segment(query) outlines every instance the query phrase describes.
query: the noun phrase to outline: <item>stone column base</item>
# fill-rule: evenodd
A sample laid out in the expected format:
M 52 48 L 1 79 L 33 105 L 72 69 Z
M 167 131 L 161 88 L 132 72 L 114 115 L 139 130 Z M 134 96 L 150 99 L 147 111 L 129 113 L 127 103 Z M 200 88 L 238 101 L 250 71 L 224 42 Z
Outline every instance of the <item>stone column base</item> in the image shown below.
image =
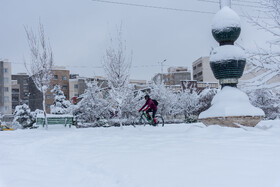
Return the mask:
M 229 116 L 227 117 L 221 117 L 207 118 L 199 119 L 201 122 L 207 126 L 212 125 L 217 125 L 231 127 L 235 127 L 239 128 L 239 126 L 235 124 L 239 124 L 243 126 L 247 126 L 254 127 L 262 120 L 264 116 Z

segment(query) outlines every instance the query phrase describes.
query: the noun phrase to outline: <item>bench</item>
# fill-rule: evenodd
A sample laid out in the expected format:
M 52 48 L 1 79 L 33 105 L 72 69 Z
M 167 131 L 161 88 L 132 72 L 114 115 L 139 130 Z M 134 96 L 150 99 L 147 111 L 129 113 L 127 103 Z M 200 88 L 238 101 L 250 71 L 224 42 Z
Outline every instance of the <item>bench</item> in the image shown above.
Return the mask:
M 71 115 L 61 115 L 47 114 L 47 121 L 48 125 L 64 125 L 66 127 L 68 125 L 70 129 L 71 127 L 74 123 L 74 117 Z M 36 118 L 36 124 L 38 125 L 42 125 L 43 127 L 45 126 L 45 122 L 44 115 L 42 114 L 38 114 Z

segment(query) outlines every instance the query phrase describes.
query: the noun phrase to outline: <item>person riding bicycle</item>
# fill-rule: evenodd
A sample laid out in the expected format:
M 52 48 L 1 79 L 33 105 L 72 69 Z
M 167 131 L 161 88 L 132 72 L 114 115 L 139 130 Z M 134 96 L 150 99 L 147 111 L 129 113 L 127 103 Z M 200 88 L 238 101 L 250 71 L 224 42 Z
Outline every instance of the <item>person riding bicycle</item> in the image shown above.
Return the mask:
M 151 115 L 150 117 L 149 112 L 152 112 L 152 115 L 154 124 L 156 124 L 156 120 L 155 116 L 157 111 L 157 107 L 155 103 L 152 100 L 149 95 L 146 95 L 145 98 L 146 102 L 139 111 L 140 112 L 141 112 L 143 108 L 146 113 L 148 118 L 151 119 Z M 147 107 L 145 110 L 144 108 L 147 106 Z

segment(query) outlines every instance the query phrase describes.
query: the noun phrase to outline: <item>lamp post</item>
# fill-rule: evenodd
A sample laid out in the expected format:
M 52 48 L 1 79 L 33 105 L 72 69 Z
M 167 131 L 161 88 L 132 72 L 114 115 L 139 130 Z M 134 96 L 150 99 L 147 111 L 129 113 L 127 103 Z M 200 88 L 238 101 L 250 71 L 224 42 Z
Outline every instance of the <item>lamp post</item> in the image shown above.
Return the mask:
M 162 62 L 157 62 L 160 63 L 161 67 L 161 83 L 163 80 L 163 63 L 167 61 L 165 58 Z

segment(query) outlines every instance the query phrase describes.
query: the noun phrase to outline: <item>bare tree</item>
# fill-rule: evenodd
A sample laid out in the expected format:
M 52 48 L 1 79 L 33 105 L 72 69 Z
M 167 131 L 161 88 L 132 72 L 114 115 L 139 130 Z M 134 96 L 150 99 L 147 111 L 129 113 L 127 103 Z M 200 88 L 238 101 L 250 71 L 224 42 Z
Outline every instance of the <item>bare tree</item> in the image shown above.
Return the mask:
M 258 28 L 267 32 L 271 34 L 274 39 L 267 42 L 269 46 L 268 48 L 257 47 L 257 50 L 248 52 L 249 54 L 248 62 L 250 66 L 246 73 L 251 73 L 259 75 L 253 79 L 248 80 L 243 82 L 246 86 L 247 89 L 258 88 L 256 89 L 265 88 L 279 88 L 279 84 L 273 84 L 267 85 L 266 82 L 275 77 L 280 75 L 280 32 L 280 0 L 259 0 L 259 2 L 264 8 L 262 13 L 269 19 L 264 19 L 259 17 L 257 18 L 248 16 L 249 21 Z
M 111 38 L 111 42 L 110 47 L 106 50 L 106 54 L 103 61 L 103 65 L 110 89 L 109 92 L 110 97 L 113 108 L 116 110 L 115 115 L 118 119 L 121 127 L 122 123 L 121 119 L 123 114 L 123 110 L 125 109 L 126 102 L 125 102 L 131 92 L 131 91 L 128 85 L 129 81 L 131 63 L 133 59 L 127 55 L 126 50 L 126 46 L 125 42 L 122 37 L 122 31 L 121 27 L 117 31 L 117 38 Z
M 42 93 L 43 97 L 43 108 L 45 120 L 46 129 L 48 129 L 48 125 L 46 115 L 46 109 L 45 104 L 46 92 L 50 84 L 50 82 L 52 78 L 52 70 L 54 65 L 53 58 L 53 53 L 49 42 L 46 41 L 46 39 L 43 24 L 39 23 L 38 33 L 36 33 L 31 29 L 25 26 L 25 30 L 30 51 L 30 62 L 28 63 L 27 64 L 25 60 L 25 66 L 27 70 L 38 90 Z M 29 64 L 29 69 L 28 67 Z

